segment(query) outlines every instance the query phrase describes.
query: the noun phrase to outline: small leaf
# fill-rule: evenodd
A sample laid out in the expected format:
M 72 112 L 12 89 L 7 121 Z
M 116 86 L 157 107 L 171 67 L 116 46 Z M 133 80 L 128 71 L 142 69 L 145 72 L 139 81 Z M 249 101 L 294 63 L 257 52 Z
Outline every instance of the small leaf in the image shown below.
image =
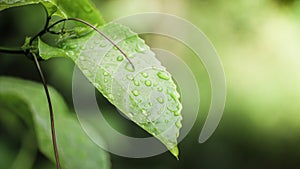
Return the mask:
M 100 29 L 115 42 L 117 42 L 119 47 L 126 53 L 134 65 L 134 68 L 122 54 L 109 42 L 97 33 L 92 33 L 88 36 L 76 39 L 68 39 L 62 42 L 60 50 L 64 50 L 67 56 L 72 59 L 91 83 L 114 105 L 133 121 L 141 127 L 164 143 L 174 156 L 178 157 L 177 139 L 181 125 L 182 116 L 180 112 L 182 108 L 176 86 L 171 77 L 171 76 L 156 58 L 154 53 L 150 49 L 138 35 L 126 27 L 117 24 L 111 23 Z M 46 59 L 54 57 L 45 45 L 40 45 L 39 49 L 41 57 Z
M 39 38 L 38 41 L 38 46 L 39 52 L 41 57 L 46 60 L 50 58 L 57 57 L 69 57 L 65 54 L 67 53 L 62 49 L 58 49 L 60 48 L 53 47 L 45 43 Z M 45 55 L 46 54 L 48 55 Z
M 95 25 L 102 25 L 104 22 L 99 12 L 92 3 L 88 0 L 1 0 L 0 3 L 0 11 L 1 11 L 8 8 L 27 5 L 36 4 L 40 3 L 45 6 L 49 16 L 55 15 L 58 16 L 65 18 L 72 18 L 74 17 L 83 19 L 88 22 Z
M 33 127 L 36 133 L 40 150 L 50 159 L 54 162 L 54 156 L 51 135 L 51 129 L 48 106 L 43 87 L 39 84 L 33 82 L 7 77 L 0 77 L 0 107 L 6 107 L 7 112 L 0 112 L 3 113 L 16 113 L 31 127 Z M 75 117 L 70 114 L 61 96 L 54 90 L 50 87 L 50 93 L 52 100 L 55 117 L 55 121 L 57 137 L 57 142 L 61 163 L 63 168 L 70 169 L 95 168 L 107 169 L 110 168 L 110 163 L 108 154 L 100 148 L 88 138 Z M 26 105 L 24 106 L 18 106 L 20 105 Z

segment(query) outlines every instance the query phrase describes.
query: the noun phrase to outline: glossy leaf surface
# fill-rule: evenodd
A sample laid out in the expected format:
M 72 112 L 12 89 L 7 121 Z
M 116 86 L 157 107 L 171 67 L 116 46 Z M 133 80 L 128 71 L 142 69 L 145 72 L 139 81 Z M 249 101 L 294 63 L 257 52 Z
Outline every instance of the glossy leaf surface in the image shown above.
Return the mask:
M 40 57 L 47 59 L 53 57 L 58 57 L 54 54 L 71 58 L 87 78 L 106 98 L 129 118 L 141 127 L 164 143 L 169 150 L 177 157 L 178 156 L 177 139 L 181 125 L 182 117 L 180 113 L 182 108 L 176 86 L 171 76 L 156 58 L 154 53 L 150 49 L 139 36 L 128 28 L 118 24 L 110 23 L 100 29 L 113 40 L 126 54 L 132 62 L 134 67 L 131 65 L 121 52 L 102 36 L 95 32 L 88 36 L 77 39 L 68 39 L 60 43 L 60 49 L 53 50 L 53 52 L 49 52 L 49 47 L 41 41 L 39 44 Z M 65 51 L 64 55 L 62 51 Z

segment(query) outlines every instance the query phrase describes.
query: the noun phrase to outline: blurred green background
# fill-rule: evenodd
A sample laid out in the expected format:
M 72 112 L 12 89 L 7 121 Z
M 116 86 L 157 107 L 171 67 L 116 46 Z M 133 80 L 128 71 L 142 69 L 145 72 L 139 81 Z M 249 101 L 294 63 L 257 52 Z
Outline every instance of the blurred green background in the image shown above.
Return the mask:
M 192 56 L 194 54 L 181 44 L 169 38 L 146 35 L 142 36 L 151 47 L 158 47 L 174 52 L 184 60 L 191 68 L 197 78 L 201 95 L 201 105 L 197 122 L 186 138 L 179 144 L 180 154 L 178 161 L 168 152 L 157 156 L 143 159 L 136 159 L 121 157 L 111 154 L 112 168 L 117 169 L 215 169 L 252 168 L 263 169 L 269 168 L 276 169 L 295 169 L 300 168 L 300 46 L 300 0 L 294 0 L 188 0 L 154 0 L 150 1 L 136 0 L 93 0 L 107 22 L 120 17 L 142 12 L 162 12 L 172 14 L 187 19 L 203 31 L 213 43 L 219 54 L 223 63 L 227 80 L 227 102 L 223 117 L 214 135 L 206 143 L 198 144 L 198 138 L 209 108 L 210 98 L 210 85 L 208 76 L 203 66 L 199 63 L 195 64 Z M 35 5 L 26 7 L 7 10 L 0 13 L 0 46 L 12 46 L 17 47 L 22 45 L 26 35 L 34 36 L 45 24 L 45 15 L 41 6 Z M 0 113 L 0 137 L 0 168 L 6 169 L 13 164 L 26 131 L 26 127 L 21 120 L 9 115 L 4 115 Z M 72 96 L 71 92 L 72 84 L 73 63 L 65 59 L 53 59 L 48 61 L 42 62 L 49 84 L 55 87 L 64 97 L 72 110 Z M 0 54 L 0 75 L 21 77 L 30 80 L 39 81 L 38 75 L 33 63 L 22 55 Z M 115 118 L 109 113 L 111 123 L 117 123 L 117 128 L 131 132 L 138 130 L 137 127 L 117 114 Z M 54 168 L 52 164 L 44 157 L 33 148 L 31 157 L 35 159 L 34 168 Z M 111 105 L 107 104 L 106 108 L 110 109 Z

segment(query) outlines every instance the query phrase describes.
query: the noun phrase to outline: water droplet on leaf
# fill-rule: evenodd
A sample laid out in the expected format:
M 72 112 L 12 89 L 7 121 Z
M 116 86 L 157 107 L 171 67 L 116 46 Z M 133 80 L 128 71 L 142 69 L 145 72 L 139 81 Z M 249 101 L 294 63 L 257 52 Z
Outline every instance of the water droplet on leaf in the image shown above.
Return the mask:
M 176 111 L 174 111 L 174 116 L 179 116 L 180 114 L 180 112 Z
M 146 80 L 145 83 L 146 86 L 151 86 L 152 84 L 152 82 L 150 80 Z
M 117 61 L 123 61 L 124 60 L 123 56 L 118 56 L 117 59 Z
M 179 121 L 178 119 L 175 123 L 175 125 L 179 128 L 183 127 L 182 126 L 180 119 Z
M 160 71 L 162 72 L 158 72 L 157 75 L 160 79 L 167 80 L 171 79 L 170 78 L 169 76 L 166 72 Z
M 136 49 L 135 47 L 136 52 L 141 53 L 145 51 L 145 44 L 142 43 L 142 41 L 138 41 L 137 45 L 136 43 Z
M 148 78 L 149 75 L 147 73 L 143 72 L 141 73 L 144 78 Z
M 110 74 L 107 72 L 103 72 L 104 77 L 105 76 L 108 76 Z
M 139 86 L 140 85 L 139 81 L 135 80 L 134 79 L 134 84 L 135 86 Z
M 134 96 L 138 96 L 139 94 L 140 93 L 136 90 L 133 90 L 132 93 Z
M 173 100 L 177 100 L 177 96 L 176 98 L 177 95 L 173 93 L 170 93 L 171 98 L 173 98 Z

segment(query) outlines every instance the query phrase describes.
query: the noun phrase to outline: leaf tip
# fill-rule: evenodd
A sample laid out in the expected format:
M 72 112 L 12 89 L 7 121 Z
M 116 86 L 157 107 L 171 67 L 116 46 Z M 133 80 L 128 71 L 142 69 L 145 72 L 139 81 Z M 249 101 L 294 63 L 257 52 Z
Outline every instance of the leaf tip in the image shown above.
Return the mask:
M 172 148 L 168 150 L 175 156 L 177 160 L 179 160 L 178 155 L 179 155 L 179 151 L 177 146 L 175 146 Z

